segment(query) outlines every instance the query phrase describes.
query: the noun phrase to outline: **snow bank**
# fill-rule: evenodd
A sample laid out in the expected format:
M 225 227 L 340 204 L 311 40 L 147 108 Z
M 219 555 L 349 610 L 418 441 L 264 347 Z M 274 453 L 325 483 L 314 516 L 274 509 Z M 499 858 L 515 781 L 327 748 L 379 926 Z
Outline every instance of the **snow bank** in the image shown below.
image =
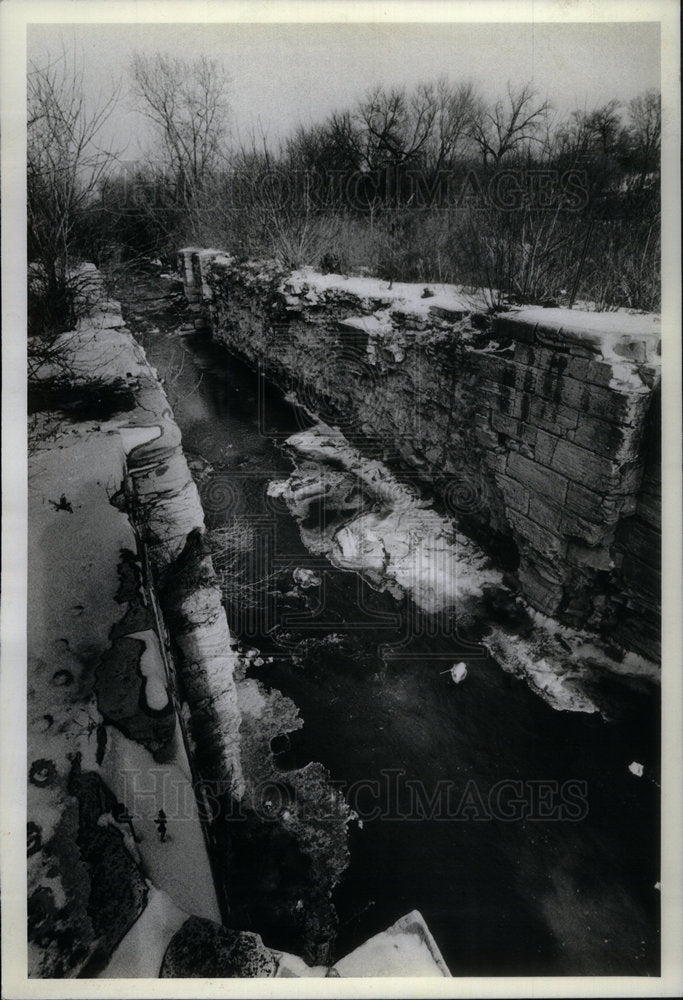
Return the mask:
M 139 666 L 140 671 L 146 680 L 144 695 L 147 706 L 152 710 L 159 711 L 165 708 L 168 704 L 167 681 L 165 668 L 158 637 L 154 631 L 150 629 L 140 632 L 129 633 L 129 638 L 140 640 L 145 644 L 145 648 L 140 659 Z
M 175 905 L 169 895 L 150 884 L 146 908 L 113 953 L 109 962 L 98 978 L 158 978 L 165 952 L 172 937 L 188 918 L 188 914 Z
M 544 308 L 535 306 L 522 308 L 506 315 L 506 321 L 535 328 L 540 342 L 572 344 L 597 356 L 613 367 L 613 374 L 607 385 L 619 391 L 646 391 L 640 372 L 642 364 L 648 364 L 658 370 L 661 364 L 661 317 L 656 314 L 633 313 L 624 311 L 606 312 L 592 312 L 569 310 L 565 308 Z
M 466 313 L 484 305 L 483 297 L 474 298 L 459 285 L 435 283 L 420 284 L 404 282 L 391 282 L 377 278 L 361 276 L 344 276 L 337 274 L 321 274 L 308 266 L 292 272 L 281 285 L 283 293 L 298 296 L 302 295 L 311 304 L 315 304 L 319 298 L 331 292 L 356 297 L 360 300 L 407 312 L 415 316 L 426 317 L 430 315 L 430 310 L 443 309 L 452 312 Z M 425 288 L 429 294 L 424 296 Z

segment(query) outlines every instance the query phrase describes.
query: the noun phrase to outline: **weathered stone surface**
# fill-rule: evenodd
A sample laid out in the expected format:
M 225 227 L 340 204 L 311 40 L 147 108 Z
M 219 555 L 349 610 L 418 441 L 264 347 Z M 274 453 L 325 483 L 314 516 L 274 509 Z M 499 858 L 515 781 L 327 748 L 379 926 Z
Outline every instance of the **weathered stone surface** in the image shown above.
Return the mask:
M 496 481 L 503 493 L 506 505 L 523 514 L 527 513 L 529 509 L 530 498 L 530 494 L 528 489 L 515 480 L 507 476 L 501 475 L 496 475 Z
M 448 308 L 440 306 L 430 306 L 429 311 L 429 315 L 439 319 L 444 319 L 450 321 L 457 321 L 463 318 L 467 313 L 467 309 Z
M 632 517 L 625 520 L 621 528 L 621 543 L 623 548 L 631 557 L 636 558 L 654 569 L 659 573 L 661 572 L 661 551 L 660 538 L 657 531 L 639 517 Z
M 494 431 L 484 427 L 478 426 L 474 433 L 474 440 L 484 449 L 496 449 L 500 442 L 498 436 Z
M 564 593 L 561 581 L 550 574 L 539 560 L 531 561 L 523 555 L 519 567 L 518 574 L 523 591 L 532 605 L 547 614 L 556 614 Z
M 601 386 L 608 386 L 614 376 L 614 371 L 612 366 L 607 362 L 591 359 L 587 364 L 587 370 L 583 376 L 587 382 Z M 572 371 L 568 372 L 575 377 L 579 377 Z
M 529 517 L 560 537 L 571 539 L 579 539 L 588 546 L 596 546 L 611 540 L 613 532 L 609 532 L 604 524 L 594 524 L 574 513 L 569 512 L 566 504 L 555 504 L 544 498 L 532 495 L 529 504 Z
M 559 403 L 551 402 L 535 396 L 531 401 L 530 408 L 530 419 L 537 427 L 553 431 L 558 434 L 565 430 L 575 429 L 579 421 L 579 414 L 576 410 Z
M 565 516 L 565 508 L 562 501 L 555 503 L 550 499 L 534 494 L 530 495 L 528 513 L 530 518 L 540 524 L 544 525 L 546 529 L 555 533 L 560 533 L 563 519 Z
M 144 908 L 147 892 L 146 882 L 142 871 L 133 859 L 125 845 L 122 834 L 110 826 L 102 826 L 98 822 L 101 815 L 111 811 L 117 801 L 97 773 L 82 771 L 77 757 L 72 770 L 68 789 L 78 802 L 78 832 L 76 838 L 82 862 L 88 873 L 89 884 L 88 911 L 97 945 L 90 960 L 93 970 L 106 959 Z
M 492 332 L 495 337 L 510 337 L 515 340 L 525 343 L 534 344 L 536 324 L 521 323 L 515 313 L 504 313 L 494 317 L 492 323 Z
M 557 472 L 549 470 L 539 463 L 531 460 L 519 453 L 514 453 L 509 456 L 507 467 L 507 474 L 518 481 L 528 489 L 561 503 L 566 495 L 568 486 L 567 479 Z
M 522 419 L 517 420 L 501 413 L 496 412 L 492 412 L 490 416 L 492 428 L 499 433 L 525 443 L 533 447 L 536 442 L 538 430 L 533 424 Z M 525 408 L 523 399 L 521 408 L 523 413 Z
M 608 497 L 577 483 L 569 483 L 566 495 L 566 505 L 568 510 L 598 525 L 614 525 L 624 510 L 625 500 L 621 496 Z
M 544 430 L 539 430 L 536 439 L 536 444 L 534 450 L 534 459 L 545 468 L 550 468 L 555 450 L 559 442 L 559 437 L 555 434 L 551 434 Z
M 652 489 L 644 480 L 643 487 L 639 494 L 637 504 L 637 511 L 640 517 L 654 528 L 659 538 L 661 538 L 661 483 L 658 490 Z
M 208 543 L 200 529 L 195 529 L 187 537 L 183 550 L 175 560 L 166 566 L 166 579 L 162 598 L 166 618 L 183 655 L 181 665 L 184 689 L 191 711 L 192 728 L 199 747 L 198 763 L 204 775 L 220 781 L 232 783 L 237 794 L 243 786 L 239 758 L 239 731 L 240 719 L 234 675 L 236 658 L 231 648 L 229 629 L 208 551 Z
M 604 571 L 611 570 L 614 566 L 614 562 L 607 547 L 598 545 L 594 547 L 571 540 L 568 545 L 567 550 L 567 558 L 579 566 L 588 567 L 592 569 Z
M 550 461 L 551 468 L 563 474 L 569 479 L 583 484 L 590 488 L 610 487 L 620 482 L 620 465 L 615 459 L 602 456 L 564 440 L 559 440 L 554 448 Z
M 165 954 L 160 972 L 160 978 L 250 978 L 274 976 L 277 965 L 272 953 L 264 946 L 260 936 L 254 933 L 233 931 L 211 921 L 191 916 L 173 936 Z
M 555 534 L 513 509 L 507 511 L 509 521 L 521 537 L 531 543 L 534 550 L 546 557 L 560 557 L 565 554 L 566 544 Z
M 573 433 L 569 434 L 569 439 L 577 445 L 606 458 L 611 458 L 620 463 L 637 460 L 638 454 L 639 437 L 628 428 L 604 421 L 598 418 L 588 418 L 581 415 Z

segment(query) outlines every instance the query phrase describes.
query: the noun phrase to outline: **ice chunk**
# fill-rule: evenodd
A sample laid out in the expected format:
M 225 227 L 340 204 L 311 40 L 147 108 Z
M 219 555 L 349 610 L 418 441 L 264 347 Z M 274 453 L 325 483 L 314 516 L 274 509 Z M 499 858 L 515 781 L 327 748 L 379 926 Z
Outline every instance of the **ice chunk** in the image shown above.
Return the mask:
M 467 677 L 467 668 L 465 662 L 459 662 L 451 666 L 450 675 L 454 683 L 459 684 Z

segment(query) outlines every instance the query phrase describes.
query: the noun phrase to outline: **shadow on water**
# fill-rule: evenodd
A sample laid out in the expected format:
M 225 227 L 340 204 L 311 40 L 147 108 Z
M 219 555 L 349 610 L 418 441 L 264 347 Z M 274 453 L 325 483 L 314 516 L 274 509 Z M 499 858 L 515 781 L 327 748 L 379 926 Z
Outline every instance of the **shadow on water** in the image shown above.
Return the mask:
M 334 895 L 340 922 L 337 955 L 345 953 L 413 908 L 421 910 L 454 975 L 656 975 L 659 969 L 659 795 L 652 775 L 659 757 L 659 705 L 636 689 L 624 701 L 617 721 L 608 723 L 596 716 L 554 711 L 520 681 L 506 674 L 478 647 L 406 603 L 374 591 L 355 576 L 307 554 L 285 505 L 265 497 L 268 481 L 287 477 L 292 465 L 279 445 L 292 433 L 309 424 L 308 419 L 254 371 L 200 335 L 177 336 L 177 318 L 159 314 L 144 323 L 129 321 L 162 376 L 188 452 L 212 466 L 200 486 L 209 528 L 248 518 L 269 541 L 268 557 L 280 570 L 268 596 L 268 614 L 249 615 L 229 606 L 230 625 L 246 646 L 257 646 L 266 662 L 249 672 L 293 699 L 306 725 L 272 747 L 282 770 L 319 759 L 343 789 L 361 821 L 350 828 L 351 864 Z M 295 567 L 312 568 L 322 579 L 320 589 L 297 589 L 291 574 Z M 440 672 L 462 657 L 470 668 L 465 683 L 455 686 Z M 648 763 L 647 775 L 639 780 L 627 768 L 632 760 Z

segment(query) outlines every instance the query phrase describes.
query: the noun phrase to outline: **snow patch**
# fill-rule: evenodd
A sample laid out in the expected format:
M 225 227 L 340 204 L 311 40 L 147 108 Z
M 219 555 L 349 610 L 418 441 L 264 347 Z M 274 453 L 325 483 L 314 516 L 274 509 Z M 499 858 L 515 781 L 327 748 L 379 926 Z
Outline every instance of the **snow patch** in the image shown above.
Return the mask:
M 164 661 L 160 646 L 158 637 L 154 631 L 150 629 L 140 632 L 130 633 L 129 637 L 141 641 L 145 644 L 145 648 L 140 659 L 139 667 L 142 674 L 146 679 L 145 692 L 145 701 L 150 709 L 160 711 L 168 705 L 167 681 Z
M 434 294 L 423 298 L 424 284 L 404 282 L 393 282 L 365 276 L 345 276 L 331 273 L 322 275 L 309 267 L 304 267 L 290 273 L 282 282 L 281 290 L 291 295 L 305 296 L 312 305 L 328 293 L 338 293 L 348 296 L 354 296 L 364 302 L 379 303 L 384 307 L 399 308 L 416 316 L 426 318 L 433 307 L 455 312 L 470 312 L 473 308 L 472 296 L 468 295 L 463 286 L 450 284 L 433 284 L 428 287 Z M 475 304 L 480 307 L 483 303 L 483 298 Z
M 512 635 L 496 626 L 482 641 L 491 654 L 506 671 L 525 678 L 530 687 L 542 696 L 547 703 L 559 710 L 604 713 L 595 697 L 585 689 L 595 681 L 599 671 L 622 677 L 638 678 L 651 683 L 660 683 L 660 671 L 658 665 L 633 652 L 625 652 L 619 661 L 610 656 L 597 637 L 583 630 L 566 626 L 528 606 L 526 610 L 533 623 L 533 633 L 529 636 Z
M 146 907 L 112 954 L 111 958 L 106 968 L 100 974 L 100 978 L 158 978 L 164 956 L 171 939 L 188 918 L 188 914 L 177 906 L 167 893 L 149 883 L 149 888 Z
M 189 913 L 219 922 L 221 918 L 191 777 L 182 741 L 177 729 L 173 749 L 173 759 L 163 763 L 156 761 L 148 750 L 110 726 L 107 730 L 107 748 L 100 774 L 118 800 L 123 803 L 131 816 L 137 840 L 136 846 L 145 872 L 157 888 L 164 890 L 178 907 Z M 168 834 L 164 843 L 160 841 L 154 821 L 162 808 L 168 816 Z
M 450 972 L 420 912 L 415 910 L 400 919 L 385 931 L 371 938 L 335 964 L 333 968 L 341 978 L 398 976 L 407 977 L 430 976 L 450 977 Z
M 135 448 L 142 444 L 145 444 L 158 438 L 161 436 L 162 430 L 160 426 L 155 424 L 151 426 L 140 426 L 120 427 L 119 432 L 126 456 Z

